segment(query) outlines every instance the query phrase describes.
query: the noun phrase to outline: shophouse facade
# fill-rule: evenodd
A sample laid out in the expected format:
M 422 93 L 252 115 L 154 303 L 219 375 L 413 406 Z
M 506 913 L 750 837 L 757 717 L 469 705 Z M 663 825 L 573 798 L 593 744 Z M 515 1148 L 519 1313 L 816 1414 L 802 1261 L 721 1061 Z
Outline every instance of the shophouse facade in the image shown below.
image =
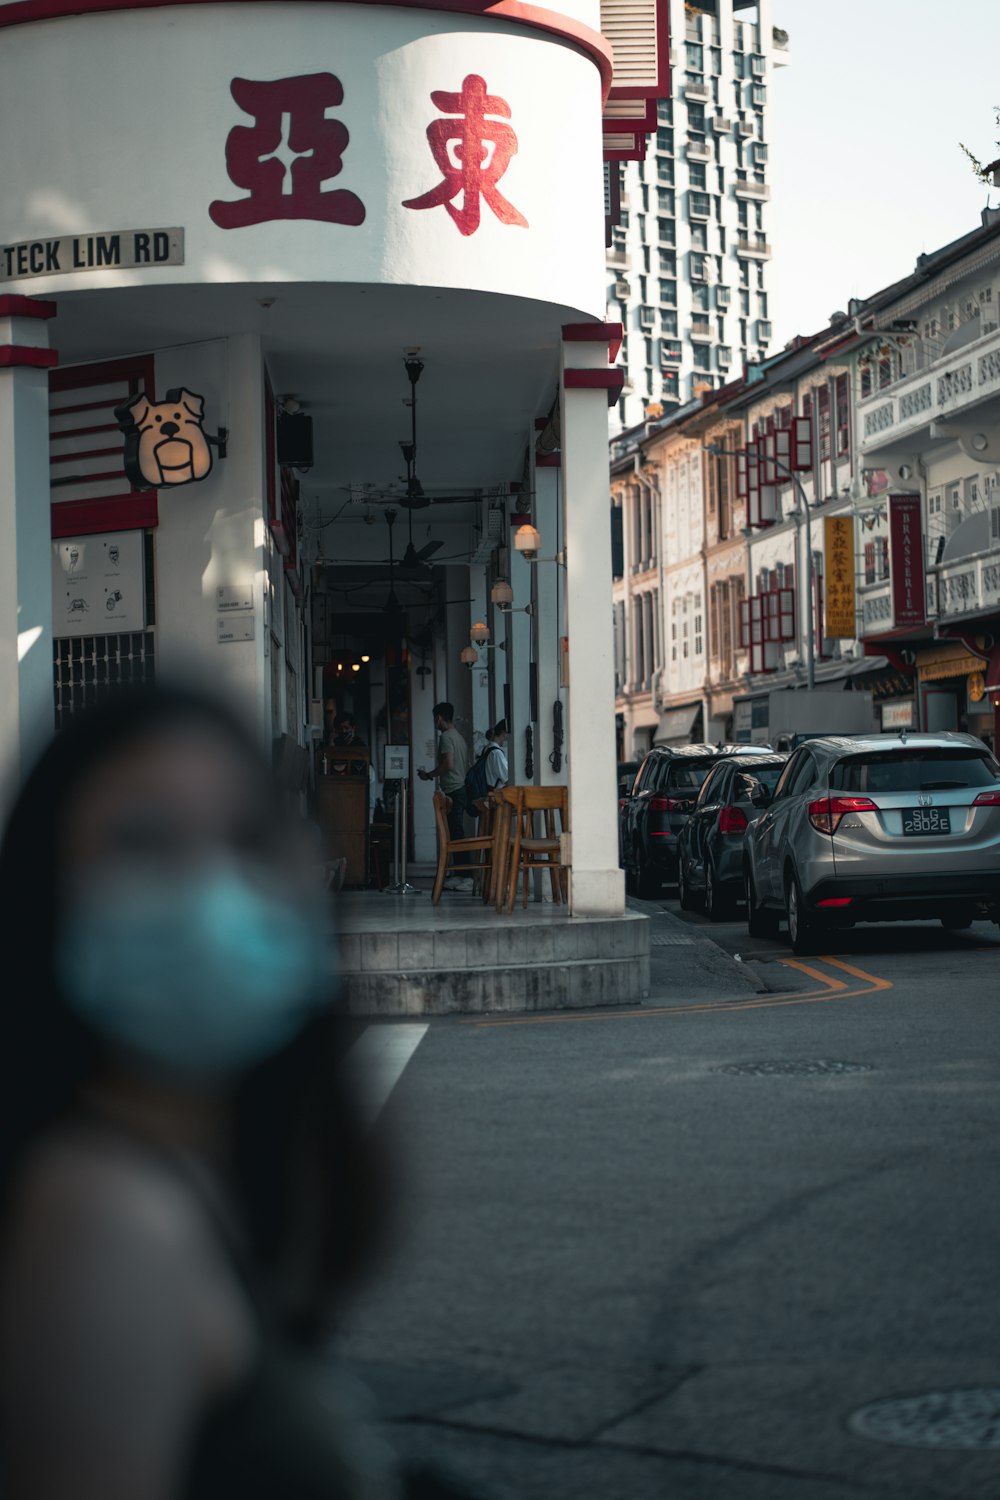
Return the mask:
M 2 752 L 8 787 L 55 721 L 117 682 L 191 674 L 242 705 L 263 743 L 283 745 L 281 764 L 297 767 L 322 730 L 324 707 L 367 713 L 373 752 L 401 736 L 415 767 L 433 756 L 432 704 L 450 698 L 469 737 L 507 711 L 522 782 L 569 775 L 574 911 L 606 913 L 623 909 L 614 820 L 613 643 L 609 582 L 607 410 L 622 384 L 614 365 L 621 332 L 605 320 L 602 202 L 603 110 L 616 79 L 597 0 L 567 0 L 556 9 L 320 3 L 142 3 L 123 0 L 16 0 L 0 4 L 0 133 L 32 144 L 0 163 L 0 456 Z M 430 788 L 414 783 L 414 847 L 422 859 L 434 851 Z M 519 553 L 513 536 L 528 524 L 539 544 Z M 663 87 L 654 56 L 645 94 Z M 647 31 L 666 40 L 650 5 Z
M 746 369 L 741 379 L 638 433 L 630 462 L 661 495 L 664 660 L 647 705 L 652 742 L 768 739 L 767 697 L 777 687 L 871 693 L 875 726 L 887 731 L 966 728 L 995 745 L 1000 694 L 1000 213 L 985 211 L 980 228 L 920 259 L 910 276 L 835 315 L 829 327 Z M 631 579 L 623 578 L 618 608 L 629 620 Z
M 864 649 L 888 655 L 907 685 L 890 708 L 891 728 L 967 729 L 996 745 L 1000 700 L 1000 214 L 986 210 L 981 227 L 931 255 L 920 256 L 912 275 L 880 296 L 870 315 L 862 318 L 858 365 L 858 415 L 865 493 L 859 505 L 859 573 Z M 919 588 L 911 585 L 914 553 L 920 560 Z

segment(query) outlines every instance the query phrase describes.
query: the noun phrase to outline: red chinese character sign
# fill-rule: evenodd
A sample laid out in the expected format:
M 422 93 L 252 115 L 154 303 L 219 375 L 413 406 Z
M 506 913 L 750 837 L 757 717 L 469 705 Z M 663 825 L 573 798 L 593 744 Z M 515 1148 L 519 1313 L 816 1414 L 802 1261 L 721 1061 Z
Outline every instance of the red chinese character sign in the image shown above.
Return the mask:
M 343 103 L 343 89 L 338 79 L 328 72 L 266 81 L 233 78 L 230 91 L 238 106 L 256 121 L 252 126 L 237 125 L 228 134 L 225 155 L 228 174 L 235 186 L 247 189 L 249 196 L 232 201 L 216 200 L 209 207 L 210 218 L 222 229 L 233 229 L 275 220 L 314 220 L 356 227 L 365 220 L 365 206 L 353 192 L 324 186 L 341 172 L 350 134 L 342 122 L 328 118 L 326 111 Z
M 503 97 L 488 94 L 484 78 L 469 74 L 464 80 L 460 94 L 434 90 L 430 96 L 436 108 L 447 113 L 448 118 L 432 121 L 426 131 L 433 157 L 443 176 L 440 183 L 418 197 L 402 201 L 404 207 L 417 210 L 444 206 L 463 236 L 470 236 L 480 227 L 482 199 L 502 224 L 528 227 L 528 220 L 496 187 L 518 149 L 517 137 L 512 127 L 502 122 L 511 118 L 511 109 Z

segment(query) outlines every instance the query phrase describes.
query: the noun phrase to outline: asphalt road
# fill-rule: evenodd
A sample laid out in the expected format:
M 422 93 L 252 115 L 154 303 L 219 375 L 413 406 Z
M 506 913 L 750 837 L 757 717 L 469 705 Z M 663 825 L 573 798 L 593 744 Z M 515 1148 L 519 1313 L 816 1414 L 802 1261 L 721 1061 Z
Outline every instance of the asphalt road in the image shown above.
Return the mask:
M 749 942 L 740 922 L 715 927 L 665 901 L 655 913 L 653 995 L 629 1012 L 435 1020 L 422 1036 L 381 1117 L 396 1138 L 405 1189 L 392 1256 L 352 1312 L 343 1349 L 375 1392 L 399 1447 L 454 1466 L 483 1494 L 502 1500 L 715 1500 L 879 1500 L 1000 1496 L 1000 1098 L 998 1072 L 1000 931 L 984 924 L 958 937 L 928 925 L 855 930 L 830 955 L 795 961 L 781 942 Z M 863 1432 L 852 1415 L 869 1404 L 913 1395 L 921 1402 L 877 1412 Z

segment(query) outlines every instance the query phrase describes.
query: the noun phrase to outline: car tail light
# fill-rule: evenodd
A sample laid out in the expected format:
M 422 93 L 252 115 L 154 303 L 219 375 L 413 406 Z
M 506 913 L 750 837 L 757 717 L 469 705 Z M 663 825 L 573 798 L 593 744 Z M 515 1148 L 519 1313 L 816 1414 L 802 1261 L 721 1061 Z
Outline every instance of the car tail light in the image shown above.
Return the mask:
M 817 903 L 817 907 L 828 908 L 841 908 L 846 907 L 851 904 L 853 898 L 849 897 L 840 897 L 838 898 L 827 898 L 822 900 Z
M 810 802 L 808 809 L 808 816 L 811 824 L 817 831 L 831 835 L 835 833 L 844 815 L 853 812 L 877 812 L 878 808 L 872 800 L 866 797 L 848 796 L 835 796 Z
M 991 790 L 980 793 L 974 800 L 973 806 L 993 806 L 1000 805 L 1000 790 Z
M 748 825 L 744 812 L 738 807 L 727 806 L 720 809 L 718 826 L 720 834 L 739 834 L 745 832 Z
M 690 809 L 690 802 L 686 800 L 676 799 L 663 794 L 657 794 L 652 797 L 649 804 L 650 810 L 657 812 L 686 811 Z

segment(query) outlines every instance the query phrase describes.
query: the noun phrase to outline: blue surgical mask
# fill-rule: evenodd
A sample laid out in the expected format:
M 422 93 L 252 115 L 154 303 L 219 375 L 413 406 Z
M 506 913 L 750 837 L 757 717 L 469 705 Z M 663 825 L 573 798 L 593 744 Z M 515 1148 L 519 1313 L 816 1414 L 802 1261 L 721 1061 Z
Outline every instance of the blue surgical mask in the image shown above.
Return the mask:
M 261 890 L 233 870 L 218 868 L 187 874 L 98 880 L 71 901 L 56 954 L 56 977 L 68 1004 L 109 1045 L 136 1058 L 163 1075 L 179 1080 L 206 1081 L 234 1076 L 281 1049 L 325 1002 L 332 987 L 323 925 L 316 910 L 301 910 Z

